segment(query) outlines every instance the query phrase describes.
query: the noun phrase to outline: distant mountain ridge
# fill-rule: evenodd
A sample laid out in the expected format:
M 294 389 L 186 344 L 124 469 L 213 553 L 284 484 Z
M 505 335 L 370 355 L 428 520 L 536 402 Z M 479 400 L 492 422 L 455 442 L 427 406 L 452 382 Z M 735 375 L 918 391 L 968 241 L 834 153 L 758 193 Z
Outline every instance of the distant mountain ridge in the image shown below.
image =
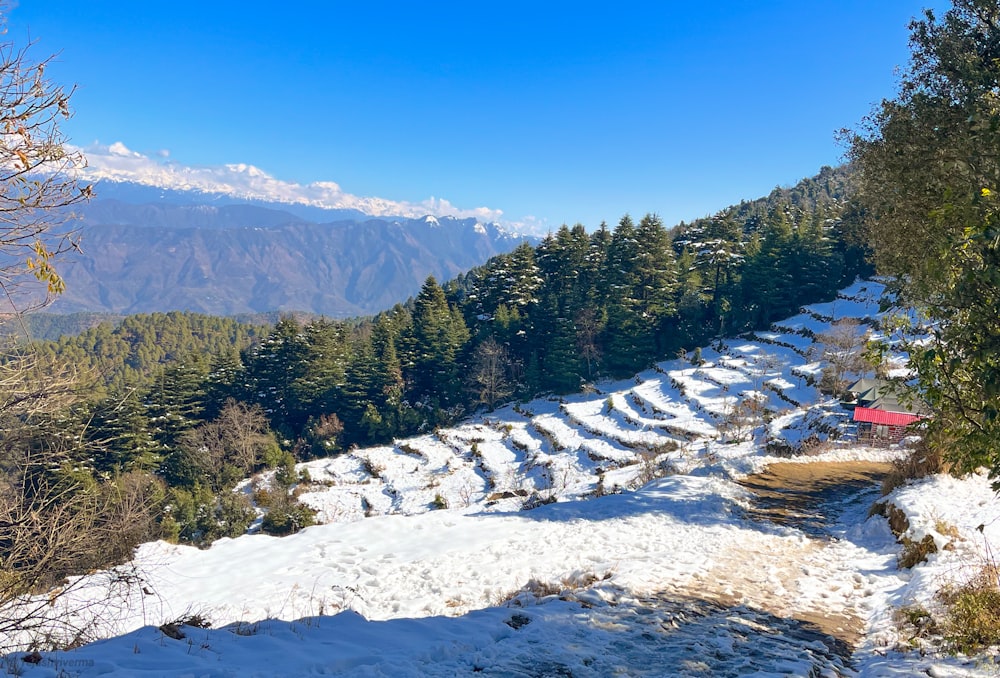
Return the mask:
M 249 202 L 227 196 L 160 188 L 133 182 L 99 182 L 97 199 L 76 209 L 81 237 L 81 252 L 66 258 L 61 270 L 68 290 L 48 310 L 60 313 L 87 312 L 132 313 L 183 310 L 219 315 L 281 311 L 303 311 L 337 317 L 374 314 L 416 293 L 429 274 L 446 280 L 516 246 L 524 240 L 495 223 L 483 223 L 475 218 L 435 217 L 374 217 L 355 211 L 260 200 Z
M 484 207 L 463 209 L 444 199 L 432 197 L 419 202 L 400 201 L 380 197 L 355 195 L 344 190 L 338 183 L 331 181 L 317 181 L 305 184 L 280 179 L 255 166 L 243 162 L 214 166 L 189 166 L 159 158 L 152 158 L 127 148 L 124 144 L 117 142 L 105 147 L 97 145 L 86 149 L 87 165 L 77 170 L 80 181 L 99 183 L 102 195 L 122 199 L 122 192 L 129 194 L 128 203 L 150 202 L 151 198 L 135 199 L 137 194 L 144 193 L 157 202 L 168 201 L 223 203 L 280 204 L 291 209 L 312 208 L 314 213 L 305 217 L 313 221 L 332 221 L 340 218 L 395 217 L 418 218 L 428 214 L 436 216 L 474 217 L 482 221 L 498 221 L 503 211 Z
M 318 223 L 345 220 L 363 220 L 375 218 L 385 218 L 356 209 L 324 207 L 286 200 L 243 197 L 196 188 L 186 190 L 125 181 L 104 179 L 94 185 L 99 198 L 89 205 L 84 215 L 88 217 L 93 213 L 100 213 L 109 208 L 108 203 L 121 203 L 136 205 L 220 207 L 245 206 L 280 212 L 301 219 Z

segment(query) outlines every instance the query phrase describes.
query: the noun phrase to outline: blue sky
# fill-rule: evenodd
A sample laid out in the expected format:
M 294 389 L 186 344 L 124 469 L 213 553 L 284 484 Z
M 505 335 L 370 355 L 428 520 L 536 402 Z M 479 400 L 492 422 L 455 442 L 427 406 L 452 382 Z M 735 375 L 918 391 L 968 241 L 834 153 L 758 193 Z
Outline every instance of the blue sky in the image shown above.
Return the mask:
M 930 3 L 904 0 L 654 2 L 612 3 L 507 1 L 502 3 L 187 2 L 24 0 L 10 15 L 8 38 L 20 44 L 30 35 L 35 57 L 60 52 L 48 74 L 62 83 L 78 83 L 67 132 L 76 145 L 121 143 L 143 154 L 197 167 L 247 162 L 289 182 L 333 181 L 352 194 L 415 202 L 435 196 L 465 208 L 488 206 L 514 222 L 532 217 L 553 228 L 561 224 L 615 222 L 624 213 L 658 212 L 668 224 L 698 217 L 791 183 L 843 158 L 834 131 L 857 123 L 875 102 L 895 91 L 894 68 L 907 63 L 907 22 Z

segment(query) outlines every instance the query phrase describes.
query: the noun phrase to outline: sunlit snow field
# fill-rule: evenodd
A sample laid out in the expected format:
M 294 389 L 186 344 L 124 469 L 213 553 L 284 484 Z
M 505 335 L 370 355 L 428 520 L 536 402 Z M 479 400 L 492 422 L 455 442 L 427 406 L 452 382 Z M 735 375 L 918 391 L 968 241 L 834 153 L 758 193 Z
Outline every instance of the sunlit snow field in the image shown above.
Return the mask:
M 900 547 L 883 517 L 866 517 L 877 488 L 829 508 L 825 536 L 748 517 L 751 498 L 737 480 L 774 462 L 891 460 L 903 452 L 844 443 L 818 445 L 818 453 L 789 459 L 767 456 L 764 438 L 798 444 L 808 437 L 846 424 L 848 414 L 813 387 L 824 364 L 817 340 L 837 317 L 875 318 L 880 285 L 858 281 L 833 302 L 815 305 L 768 331 L 703 348 L 701 366 L 684 359 L 664 362 L 628 381 L 597 383 L 590 393 L 511 406 L 427 435 L 300 465 L 313 481 L 301 495 L 325 523 L 281 539 L 258 534 L 220 540 L 206 550 L 160 542 L 142 545 L 126 570 L 142 583 L 123 591 L 108 573 L 94 573 L 52 609 L 52 615 L 70 614 L 85 602 L 111 600 L 96 622 L 104 639 L 69 652 L 43 653 L 37 665 L 10 654 L 3 665 L 26 676 L 207 676 L 344 675 L 372 676 L 845 675 L 996 675 L 989 658 L 964 659 L 902 652 L 892 610 L 908 604 L 932 606 L 941 583 L 972 576 L 1000 543 L 1000 509 L 985 477 L 935 477 L 898 489 L 886 499 L 906 513 L 912 540 L 930 534 L 941 548 L 913 571 L 896 568 Z M 772 414 L 769 422 L 733 423 L 733 405 L 753 393 Z M 156 627 L 195 614 L 211 622 L 213 629 L 182 628 L 185 639 L 169 638 Z M 837 645 L 837 621 L 858 626 L 856 647 Z

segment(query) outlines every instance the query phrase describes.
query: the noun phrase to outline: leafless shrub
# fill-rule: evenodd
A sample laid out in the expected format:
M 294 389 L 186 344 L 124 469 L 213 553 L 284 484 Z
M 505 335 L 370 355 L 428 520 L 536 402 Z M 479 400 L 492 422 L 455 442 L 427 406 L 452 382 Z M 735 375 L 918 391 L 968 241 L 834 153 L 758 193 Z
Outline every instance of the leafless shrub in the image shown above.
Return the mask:
M 755 393 L 745 397 L 734 399 L 726 406 L 719 429 L 724 439 L 730 442 L 742 442 L 749 439 L 758 425 L 764 422 L 767 415 L 766 398 L 757 397 Z
M 73 230 L 66 227 L 69 212 L 60 209 L 88 199 L 91 194 L 91 186 L 78 186 L 73 171 L 86 163 L 81 153 L 68 150 L 59 123 L 70 116 L 69 99 L 71 94 L 45 76 L 52 57 L 35 63 L 28 55 L 29 47 L 18 48 L 8 41 L 0 45 L 0 129 L 4 130 L 0 148 L 0 280 L 1 312 L 18 314 L 44 305 L 63 290 L 64 284 L 56 269 L 58 256 L 76 247 Z M 9 2 L 0 4 L 0 23 L 9 9 Z
M 55 619 L 49 611 L 57 602 L 86 583 L 84 579 L 70 577 L 123 562 L 130 558 L 136 545 L 156 532 L 154 516 L 162 496 L 162 484 L 145 474 L 133 473 L 102 482 L 49 472 L 46 457 L 23 452 L 7 454 L 3 460 L 3 473 L 0 479 L 0 649 L 11 649 L 28 643 L 51 642 L 60 637 L 59 645 L 71 644 L 88 635 L 88 624 L 118 602 L 116 598 L 84 604 Z M 109 574 L 108 588 L 126 594 L 141 578 L 125 571 Z
M 266 415 L 260 405 L 248 405 L 229 398 L 216 419 L 202 424 L 185 434 L 180 441 L 180 446 L 195 465 L 205 472 L 212 481 L 213 489 L 218 491 L 228 484 L 227 474 L 238 477 L 245 476 L 260 464 L 269 449 L 277 444 L 269 430 Z
M 359 456 L 359 461 L 363 470 L 370 475 L 373 479 L 377 479 L 381 477 L 385 470 L 385 467 L 380 464 L 369 457 L 365 456 Z
M 901 459 L 893 460 L 893 468 L 883 481 L 881 490 L 883 495 L 888 494 L 908 481 L 946 471 L 947 467 L 941 454 L 939 446 L 922 439 L 913 446 L 908 455 Z
M 844 394 L 848 385 L 847 374 L 863 374 L 870 368 L 865 360 L 865 348 L 870 337 L 870 329 L 862 329 L 860 322 L 852 318 L 843 318 L 832 323 L 828 331 L 820 335 L 817 339 L 825 346 L 822 356 L 829 364 L 823 371 L 820 386 L 821 392 L 839 396 Z
M 654 480 L 673 473 L 674 469 L 670 462 L 655 451 L 649 451 L 640 453 L 637 473 L 633 480 L 632 485 L 635 487 L 640 487 Z

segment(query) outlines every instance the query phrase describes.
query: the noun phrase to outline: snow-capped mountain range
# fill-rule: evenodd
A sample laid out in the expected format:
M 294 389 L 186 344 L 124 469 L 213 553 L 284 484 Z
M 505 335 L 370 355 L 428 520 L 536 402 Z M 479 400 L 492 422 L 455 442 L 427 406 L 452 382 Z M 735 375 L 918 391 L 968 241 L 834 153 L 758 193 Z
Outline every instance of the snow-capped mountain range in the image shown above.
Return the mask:
M 281 181 L 248 164 L 200 169 L 154 160 L 117 143 L 105 149 L 86 150 L 87 166 L 78 170 L 80 180 L 95 183 L 96 198 L 74 208 L 81 248 L 60 263 L 67 289 L 49 309 L 56 312 L 142 313 L 181 310 L 223 315 L 280 311 L 301 311 L 341 317 L 378 313 L 416 293 L 429 275 L 445 281 L 517 246 L 524 238 L 496 220 L 501 212 L 484 208 L 460 211 L 445 200 L 432 199 L 418 205 L 350 195 L 329 181 L 303 185 Z
M 326 210 L 348 210 L 373 217 L 393 217 L 420 218 L 428 215 L 436 217 L 474 218 L 484 222 L 503 222 L 503 211 L 487 207 L 462 209 L 441 198 L 431 197 L 419 203 L 353 195 L 344 191 L 337 182 L 319 181 L 304 185 L 279 179 L 252 164 L 236 163 L 210 167 L 193 167 L 150 157 L 132 150 L 119 141 L 108 146 L 94 146 L 83 149 L 88 164 L 79 170 L 81 179 L 106 185 L 110 183 L 128 183 L 165 190 L 204 194 L 209 199 L 222 198 L 314 207 Z

